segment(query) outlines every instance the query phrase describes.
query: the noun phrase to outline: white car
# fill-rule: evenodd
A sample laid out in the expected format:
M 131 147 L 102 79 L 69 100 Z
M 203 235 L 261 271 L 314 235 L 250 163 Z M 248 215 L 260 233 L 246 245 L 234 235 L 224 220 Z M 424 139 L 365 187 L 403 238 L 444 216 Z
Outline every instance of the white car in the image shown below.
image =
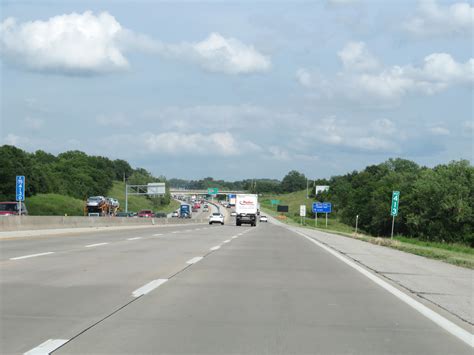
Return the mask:
M 209 223 L 210 225 L 214 223 L 221 223 L 219 224 L 224 225 L 224 216 L 220 213 L 213 213 L 209 218 Z
M 175 210 L 172 214 L 172 217 L 175 218 L 179 217 L 179 213 L 176 211 Z
M 234 211 L 232 211 L 231 214 L 232 217 L 236 217 L 237 215 L 238 214 Z
M 259 221 L 262 222 L 268 222 L 267 216 L 261 215 Z

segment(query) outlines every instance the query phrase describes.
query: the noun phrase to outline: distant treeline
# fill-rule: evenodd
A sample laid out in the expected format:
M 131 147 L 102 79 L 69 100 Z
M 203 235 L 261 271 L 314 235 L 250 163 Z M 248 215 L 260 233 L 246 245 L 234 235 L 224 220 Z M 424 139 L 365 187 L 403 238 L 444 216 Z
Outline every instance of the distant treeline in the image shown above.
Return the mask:
M 329 191 L 316 195 L 315 200 L 332 202 L 335 214 L 344 224 L 355 225 L 356 215 L 359 215 L 359 227 L 373 235 L 390 236 L 391 226 L 390 210 L 392 191 L 400 191 L 399 213 L 396 219 L 396 233 L 429 241 L 458 242 L 474 246 L 474 169 L 467 160 L 455 161 L 445 165 L 439 165 L 433 168 L 420 167 L 416 163 L 401 159 L 391 159 L 381 164 L 370 166 L 359 172 L 355 171 L 346 175 L 333 177 L 328 181 Z
M 56 193 L 82 199 L 96 195 L 106 195 L 112 186 L 114 179 L 119 181 L 126 179 L 129 184 L 146 184 L 150 182 L 162 181 L 164 177 L 156 178 L 150 173 L 142 168 L 133 169 L 128 162 L 119 159 L 113 160 L 99 156 L 91 156 L 79 151 L 69 151 L 55 156 L 40 150 L 33 153 L 29 153 L 10 145 L 2 145 L 0 149 L 0 200 L 15 200 L 15 175 L 26 175 L 26 197 L 41 193 Z

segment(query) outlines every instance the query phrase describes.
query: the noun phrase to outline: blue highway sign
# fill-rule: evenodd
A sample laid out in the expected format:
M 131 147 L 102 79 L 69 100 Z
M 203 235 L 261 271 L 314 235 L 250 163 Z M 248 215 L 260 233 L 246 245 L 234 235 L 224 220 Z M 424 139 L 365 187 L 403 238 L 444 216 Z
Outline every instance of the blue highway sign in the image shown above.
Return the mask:
M 312 209 L 313 213 L 331 213 L 332 211 L 332 207 L 331 203 L 327 202 L 314 202 L 312 206 Z
M 16 176 L 16 200 L 19 201 L 24 201 L 25 193 L 25 176 Z

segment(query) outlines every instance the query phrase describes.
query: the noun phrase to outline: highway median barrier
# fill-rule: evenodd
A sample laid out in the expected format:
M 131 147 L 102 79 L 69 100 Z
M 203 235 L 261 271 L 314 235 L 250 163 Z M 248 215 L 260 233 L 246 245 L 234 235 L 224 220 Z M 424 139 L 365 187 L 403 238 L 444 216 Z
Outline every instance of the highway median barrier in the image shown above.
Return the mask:
M 191 219 L 169 218 L 137 218 L 115 217 L 93 217 L 71 216 L 9 216 L 0 218 L 0 232 L 16 231 L 37 230 L 53 229 L 99 227 L 139 226 L 150 225 L 163 225 L 199 223 L 206 223 L 208 219 Z

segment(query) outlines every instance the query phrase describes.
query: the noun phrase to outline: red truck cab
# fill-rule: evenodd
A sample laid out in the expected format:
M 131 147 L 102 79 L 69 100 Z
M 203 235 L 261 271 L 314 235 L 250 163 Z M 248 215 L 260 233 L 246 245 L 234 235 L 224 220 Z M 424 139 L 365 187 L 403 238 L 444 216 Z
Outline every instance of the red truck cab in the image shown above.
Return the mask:
M 20 207 L 19 209 L 20 204 L 17 202 L 0 202 L 0 216 L 19 215 L 20 213 Z M 25 204 L 23 202 L 21 205 L 21 215 L 28 215 L 28 212 Z

